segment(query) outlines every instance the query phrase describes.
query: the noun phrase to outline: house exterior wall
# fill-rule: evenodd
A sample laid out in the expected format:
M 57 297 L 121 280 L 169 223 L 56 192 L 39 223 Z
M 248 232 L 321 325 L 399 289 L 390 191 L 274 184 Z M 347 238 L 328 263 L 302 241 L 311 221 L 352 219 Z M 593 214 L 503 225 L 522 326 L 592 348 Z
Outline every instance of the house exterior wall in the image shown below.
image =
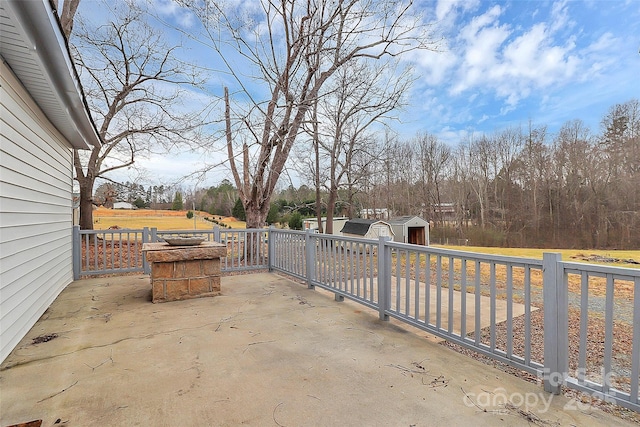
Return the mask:
M 0 142 L 0 309 L 0 362 L 4 360 L 62 290 L 73 280 L 72 261 L 72 147 L 53 126 L 3 60 L 0 64 L 0 127 L 2 135 Z

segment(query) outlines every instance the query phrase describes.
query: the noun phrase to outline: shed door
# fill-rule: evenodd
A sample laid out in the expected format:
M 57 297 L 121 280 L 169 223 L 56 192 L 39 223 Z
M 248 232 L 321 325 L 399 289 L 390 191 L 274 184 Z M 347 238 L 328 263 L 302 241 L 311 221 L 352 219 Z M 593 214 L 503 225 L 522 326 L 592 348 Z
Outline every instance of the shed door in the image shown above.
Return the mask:
M 371 228 L 371 237 L 373 238 L 377 238 L 381 236 L 383 237 L 387 237 L 391 235 L 389 232 L 389 228 L 386 226 L 382 224 L 374 224 Z
M 408 243 L 412 244 L 421 245 L 426 245 L 425 227 L 408 227 Z

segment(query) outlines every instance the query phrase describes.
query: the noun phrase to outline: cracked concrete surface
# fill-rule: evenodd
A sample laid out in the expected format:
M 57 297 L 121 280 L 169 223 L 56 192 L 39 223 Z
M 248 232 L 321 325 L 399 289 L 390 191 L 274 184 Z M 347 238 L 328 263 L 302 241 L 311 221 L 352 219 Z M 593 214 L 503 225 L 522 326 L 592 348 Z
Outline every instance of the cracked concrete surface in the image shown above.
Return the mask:
M 152 426 L 305 426 L 361 425 L 400 426 L 479 425 L 629 425 L 624 421 L 592 409 L 572 410 L 569 399 L 544 393 L 541 387 L 523 381 L 436 344 L 415 333 L 378 319 L 374 311 L 348 302 L 337 302 L 325 293 L 311 290 L 275 274 L 266 273 L 222 278 L 221 296 L 157 304 L 150 303 L 150 284 L 147 275 L 91 279 L 72 283 L 58 298 L 0 367 L 0 412 L 3 426 L 43 418 L 43 426 L 59 425 Z M 54 334 L 58 337 L 34 344 L 33 339 Z M 502 397 L 510 397 L 516 406 L 509 405 Z M 519 397 L 528 397 L 518 405 Z

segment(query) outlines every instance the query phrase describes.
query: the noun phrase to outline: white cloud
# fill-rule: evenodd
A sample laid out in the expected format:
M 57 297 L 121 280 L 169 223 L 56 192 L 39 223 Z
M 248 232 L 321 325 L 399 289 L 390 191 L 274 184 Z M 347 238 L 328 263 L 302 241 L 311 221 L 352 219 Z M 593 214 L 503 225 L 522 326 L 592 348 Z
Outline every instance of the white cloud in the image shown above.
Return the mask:
M 542 89 L 563 85 L 597 72 L 605 67 L 603 59 L 598 62 L 588 61 L 586 56 L 590 52 L 601 52 L 616 39 L 610 34 L 604 34 L 586 50 L 578 50 L 576 41 L 578 33 L 567 35 L 566 30 L 574 26 L 575 22 L 570 19 L 568 3 L 564 1 L 552 4 L 548 22 L 534 22 L 530 27 L 514 26 L 501 21 L 506 18 L 505 9 L 498 5 L 492 6 L 482 14 L 471 18 L 459 32 L 459 36 L 454 41 L 453 50 L 460 61 L 448 60 L 448 67 L 453 71 L 441 75 L 456 77 L 449 81 L 449 93 L 454 96 L 473 90 L 483 93 L 491 93 L 503 100 L 502 115 L 512 111 L 521 101 Z
M 575 27 L 575 22 L 569 18 L 568 6 L 567 5 L 567 0 L 563 0 L 558 2 L 553 3 L 551 11 L 551 19 L 552 17 L 550 28 L 552 33 L 562 29 L 569 29 Z
M 498 25 L 498 19 L 503 10 L 497 4 L 483 14 L 473 18 L 469 24 L 462 29 L 459 39 L 461 43 L 459 46 L 461 51 L 457 53 L 463 54 L 463 60 L 457 74 L 458 81 L 452 86 L 451 93 L 455 95 L 460 93 L 469 88 L 483 83 L 489 72 L 497 65 L 499 48 L 509 35 L 509 31 L 507 25 Z
M 440 140 L 450 145 L 456 145 L 463 141 L 467 140 L 469 137 L 469 131 L 465 130 L 457 129 L 447 126 L 446 126 L 441 129 L 435 133 Z
M 149 8 L 161 17 L 168 18 L 176 22 L 181 28 L 192 28 L 196 21 L 193 13 L 188 9 L 181 6 L 176 2 L 172 0 L 153 0 Z
M 441 27 L 451 28 L 455 23 L 460 13 L 468 11 L 475 10 L 480 4 L 480 0 L 438 0 L 435 9 L 435 17 Z

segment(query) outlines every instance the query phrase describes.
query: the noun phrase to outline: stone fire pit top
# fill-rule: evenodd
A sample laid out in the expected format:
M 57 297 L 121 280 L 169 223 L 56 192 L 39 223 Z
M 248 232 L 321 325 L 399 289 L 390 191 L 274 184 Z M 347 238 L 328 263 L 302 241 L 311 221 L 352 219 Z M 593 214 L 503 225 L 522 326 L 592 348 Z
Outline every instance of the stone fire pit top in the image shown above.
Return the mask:
M 169 262 L 185 260 L 204 259 L 213 259 L 226 256 L 226 245 L 215 242 L 204 242 L 199 245 L 193 246 L 172 246 L 167 243 L 144 243 L 142 249 L 146 256 L 148 262 Z

